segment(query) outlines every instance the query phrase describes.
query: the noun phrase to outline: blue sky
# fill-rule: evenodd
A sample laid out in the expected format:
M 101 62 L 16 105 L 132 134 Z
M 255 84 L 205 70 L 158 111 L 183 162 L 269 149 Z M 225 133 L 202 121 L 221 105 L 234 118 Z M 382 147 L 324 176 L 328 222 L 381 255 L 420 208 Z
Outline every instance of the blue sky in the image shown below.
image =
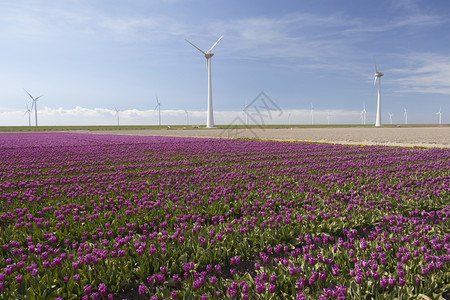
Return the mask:
M 243 117 L 241 110 L 263 90 L 284 113 L 265 122 L 311 124 L 311 103 L 314 107 L 315 123 L 361 124 L 360 113 L 365 102 L 368 123 L 375 123 L 376 93 L 373 84 L 375 56 L 379 70 L 385 74 L 382 78 L 382 123 L 389 123 L 390 112 L 394 123 L 404 123 L 404 108 L 408 109 L 408 123 L 438 123 L 437 113 L 441 107 L 443 123 L 450 123 L 450 18 L 450 4 L 447 0 L 427 1 L 401 0 L 359 1 L 339 0 L 308 1 L 224 0 L 213 1 L 193 0 L 20 0 L 12 1 L 0 0 L 0 125 L 28 125 L 25 103 L 32 104 L 24 89 L 35 96 L 44 95 L 37 101 L 39 125 L 65 125 L 116 124 L 115 107 L 120 111 L 120 124 L 157 124 L 156 94 L 161 101 L 162 124 L 185 124 L 187 110 L 190 124 L 206 124 L 207 78 L 205 57 L 183 39 L 187 38 L 205 51 L 223 34 L 223 39 L 215 46 L 212 61 L 213 98 L 216 124 L 228 124 L 237 116 Z

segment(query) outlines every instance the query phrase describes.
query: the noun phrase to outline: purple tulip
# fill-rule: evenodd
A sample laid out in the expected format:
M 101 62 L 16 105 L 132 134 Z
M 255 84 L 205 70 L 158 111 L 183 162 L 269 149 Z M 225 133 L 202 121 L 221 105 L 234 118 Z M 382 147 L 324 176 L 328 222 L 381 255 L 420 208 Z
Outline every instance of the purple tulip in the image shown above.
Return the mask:
M 102 283 L 101 283 L 98 288 L 99 292 L 100 292 L 100 296 L 105 297 L 107 294 L 107 289 L 106 284 Z
M 15 277 L 15 281 L 20 284 L 21 282 L 22 284 L 23 279 L 22 275 L 18 275 Z
M 146 286 L 142 284 L 140 286 L 139 284 L 138 291 L 139 295 L 145 295 L 146 293 Z

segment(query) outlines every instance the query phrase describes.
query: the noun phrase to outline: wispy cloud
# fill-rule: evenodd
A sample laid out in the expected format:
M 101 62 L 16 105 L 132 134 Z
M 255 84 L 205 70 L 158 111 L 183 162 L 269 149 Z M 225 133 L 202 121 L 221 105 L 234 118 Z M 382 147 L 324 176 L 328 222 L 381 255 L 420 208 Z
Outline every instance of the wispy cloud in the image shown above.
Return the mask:
M 310 59 L 320 57 L 320 55 L 327 56 L 334 56 L 335 51 L 342 46 L 342 42 L 337 38 L 331 38 L 323 39 L 323 36 L 313 34 L 320 32 L 319 28 L 327 28 L 347 26 L 347 22 L 341 19 L 338 15 L 328 16 L 322 16 L 298 13 L 277 18 L 261 17 L 244 18 L 226 21 L 220 21 L 213 23 L 211 27 L 213 31 L 218 32 L 221 30 L 229 41 L 229 46 L 225 48 L 236 58 L 258 59 L 267 58 L 285 59 L 306 58 Z
M 398 18 L 392 20 L 388 22 L 383 22 L 381 26 L 376 22 L 368 22 L 360 20 L 361 21 L 354 20 L 353 25 L 351 27 L 344 29 L 341 33 L 348 36 L 352 35 L 370 33 L 376 33 L 387 32 L 396 29 L 407 27 L 411 27 L 416 28 L 432 26 L 448 23 L 449 21 L 445 17 L 437 15 L 425 14 L 418 14 L 411 15 L 404 15 Z
M 412 53 L 408 55 L 400 57 L 404 62 L 405 67 L 401 68 L 391 69 L 390 72 L 394 75 L 391 81 L 399 87 L 398 91 L 403 92 L 436 93 L 441 94 L 450 95 L 450 58 L 447 56 L 440 55 L 433 53 Z

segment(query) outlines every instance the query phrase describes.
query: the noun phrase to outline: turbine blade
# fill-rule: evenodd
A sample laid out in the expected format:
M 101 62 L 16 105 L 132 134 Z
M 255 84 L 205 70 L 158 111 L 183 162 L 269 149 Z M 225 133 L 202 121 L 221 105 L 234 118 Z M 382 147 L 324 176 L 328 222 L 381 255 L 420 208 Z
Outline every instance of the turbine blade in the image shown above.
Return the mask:
M 34 102 L 35 100 L 31 95 L 29 92 L 24 89 L 24 90 L 30 97 Z
M 377 81 L 377 77 L 375 76 L 374 83 L 374 87 L 375 89 L 376 81 Z
M 374 64 L 376 73 L 378 73 L 377 65 L 376 64 L 376 60 L 374 56 Z
M 44 95 L 42 95 L 38 97 L 33 100 L 36 101 Z
M 208 51 L 212 51 L 213 49 L 223 37 L 223 34 L 213 45 Z
M 201 49 L 191 42 L 189 40 L 185 39 L 186 41 L 198 50 L 205 55 L 206 55 L 206 52 L 205 52 Z

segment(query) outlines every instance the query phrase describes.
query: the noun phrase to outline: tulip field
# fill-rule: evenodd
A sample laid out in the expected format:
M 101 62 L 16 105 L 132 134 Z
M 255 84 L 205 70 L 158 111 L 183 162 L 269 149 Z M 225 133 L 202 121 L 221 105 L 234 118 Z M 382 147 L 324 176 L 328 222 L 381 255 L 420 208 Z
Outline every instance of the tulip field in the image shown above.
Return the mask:
M 284 142 L 256 140 L 104 135 L 73 133 L 7 133 L 0 136 L 0 299 L 446 299 L 450 293 L 450 149 L 435 149 Z

